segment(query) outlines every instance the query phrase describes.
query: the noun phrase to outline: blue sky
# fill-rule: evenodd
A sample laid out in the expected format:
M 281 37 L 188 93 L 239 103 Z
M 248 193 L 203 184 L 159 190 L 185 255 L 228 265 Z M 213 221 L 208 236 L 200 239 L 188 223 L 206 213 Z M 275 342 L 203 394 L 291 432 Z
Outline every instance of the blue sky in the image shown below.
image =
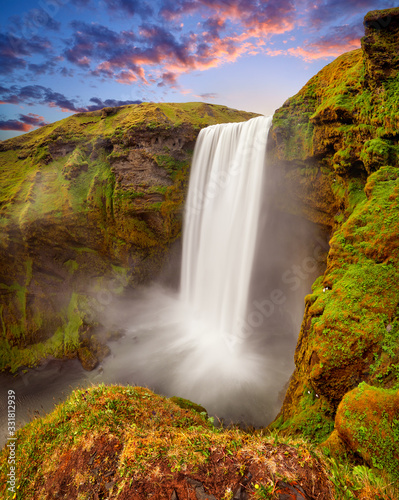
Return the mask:
M 360 39 L 363 34 L 363 17 L 368 11 L 393 7 L 395 2 L 360 0 L 282 0 L 278 2 L 254 0 L 37 0 L 17 0 L 3 4 L 0 40 L 0 141 L 68 116 L 75 112 L 96 109 L 109 105 L 122 105 L 139 101 L 168 102 L 202 101 L 265 114 L 270 114 L 303 86 L 310 77 L 341 53 L 360 47 Z

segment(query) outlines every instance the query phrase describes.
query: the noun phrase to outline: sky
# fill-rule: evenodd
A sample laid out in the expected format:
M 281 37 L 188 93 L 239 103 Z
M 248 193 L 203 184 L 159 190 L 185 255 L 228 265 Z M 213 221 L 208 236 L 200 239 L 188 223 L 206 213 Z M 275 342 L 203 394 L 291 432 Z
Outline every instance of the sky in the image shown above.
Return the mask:
M 14 0 L 5 2 L 1 8 L 0 37 L 0 141 L 12 137 L 79 112 L 100 109 L 105 106 L 114 106 L 142 102 L 180 102 L 201 101 L 269 115 L 302 87 L 317 72 L 341 53 L 360 47 L 360 38 L 364 35 L 363 18 L 367 11 L 394 7 L 396 2 L 361 0 L 286 0 L 274 1 L 264 0 Z

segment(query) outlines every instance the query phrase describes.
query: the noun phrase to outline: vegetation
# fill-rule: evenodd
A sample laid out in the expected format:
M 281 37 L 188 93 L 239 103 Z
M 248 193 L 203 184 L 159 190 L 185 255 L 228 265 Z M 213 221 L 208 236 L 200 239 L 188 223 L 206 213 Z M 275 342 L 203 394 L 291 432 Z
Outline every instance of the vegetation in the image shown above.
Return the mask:
M 396 491 L 385 479 L 377 477 L 370 469 L 364 466 L 350 470 L 345 462 L 339 463 L 324 456 L 321 452 L 301 439 L 295 439 L 265 432 L 246 433 L 236 428 L 215 427 L 204 412 L 195 411 L 196 405 L 178 398 L 166 399 L 142 387 L 101 386 L 75 391 L 49 415 L 36 419 L 17 432 L 18 481 L 15 494 L 8 497 L 17 499 L 34 498 L 38 500 L 67 495 L 81 500 L 111 494 L 113 498 L 144 498 L 150 495 L 160 498 L 171 498 L 173 491 L 184 497 L 190 489 L 198 488 L 219 498 L 232 498 L 239 488 L 243 488 L 251 498 L 275 498 L 284 491 L 302 491 L 311 499 L 356 498 L 371 499 L 393 499 Z M 8 449 L 4 448 L 0 455 L 1 493 L 7 499 Z
M 362 42 L 362 49 L 343 54 L 313 77 L 303 89 L 276 112 L 272 133 L 276 145 L 274 150 L 276 167 L 283 170 L 283 180 L 303 203 L 305 213 L 316 222 L 330 228 L 331 236 L 326 271 L 313 285 L 311 294 L 305 296 L 305 312 L 295 356 L 296 369 L 290 383 L 282 409 L 272 428 L 305 436 L 341 461 L 346 455 L 373 468 L 377 477 L 383 469 L 395 482 L 399 447 L 395 433 L 396 424 L 391 407 L 399 389 L 399 346 L 398 342 L 399 270 L 399 154 L 398 146 L 399 116 L 399 8 L 376 12 L 366 15 L 366 35 Z M 341 498 L 353 498 L 347 493 Z

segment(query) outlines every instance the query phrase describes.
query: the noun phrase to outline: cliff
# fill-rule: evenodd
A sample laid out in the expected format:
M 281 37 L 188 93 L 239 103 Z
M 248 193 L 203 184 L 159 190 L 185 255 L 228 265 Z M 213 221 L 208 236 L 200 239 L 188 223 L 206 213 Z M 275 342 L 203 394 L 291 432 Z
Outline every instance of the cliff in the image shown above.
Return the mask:
M 330 229 L 331 236 L 326 271 L 314 284 L 312 293 L 305 297 L 305 313 L 295 354 L 295 371 L 290 381 L 281 412 L 272 426 L 300 434 L 319 443 L 331 436 L 325 444 L 333 452 L 343 448 L 360 454 L 368 464 L 389 470 L 399 470 L 398 437 L 386 436 L 395 443 L 393 453 L 383 453 L 363 438 L 363 445 L 359 445 L 359 426 L 367 436 L 377 419 L 382 426 L 381 405 L 388 400 L 383 390 L 390 390 L 394 400 L 399 388 L 399 67 L 399 7 L 391 10 L 370 12 L 365 18 L 365 36 L 362 40 L 362 48 L 342 55 L 315 75 L 299 93 L 287 101 L 275 114 L 272 131 L 274 168 L 280 170 L 280 179 L 301 203 L 303 213 L 312 220 Z M 363 392 L 363 408 L 370 404 L 370 411 L 357 416 L 349 411 L 339 410 L 339 424 L 335 419 L 338 406 L 344 397 L 347 405 L 355 406 L 359 395 L 356 388 L 361 383 L 372 385 L 374 392 Z M 386 426 L 397 427 L 397 413 L 387 409 Z M 285 209 L 293 210 L 286 202 Z
M 183 205 L 191 157 L 198 132 L 202 127 L 218 123 L 246 120 L 256 115 L 202 103 L 168 104 L 143 103 L 93 112 L 80 113 L 27 134 L 0 143 L 0 222 L 1 228 L 0 251 L 0 369 L 16 370 L 21 367 L 34 365 L 47 356 L 72 357 L 78 354 L 85 367 L 92 368 L 108 349 L 99 343 L 95 335 L 95 319 L 122 290 L 155 279 L 167 261 L 172 243 L 180 236 Z

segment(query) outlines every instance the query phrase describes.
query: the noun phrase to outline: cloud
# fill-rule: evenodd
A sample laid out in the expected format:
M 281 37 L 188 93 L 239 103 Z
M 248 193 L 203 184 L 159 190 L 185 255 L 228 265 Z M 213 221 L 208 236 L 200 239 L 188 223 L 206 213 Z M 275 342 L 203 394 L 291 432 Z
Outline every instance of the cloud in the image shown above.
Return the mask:
M 101 0 L 102 9 L 129 20 L 129 29 L 122 31 L 113 29 L 112 19 L 105 25 L 87 21 L 88 6 L 94 6 L 96 2 L 69 0 L 86 11 L 80 20 L 73 21 L 65 28 L 68 38 L 63 40 L 57 33 L 59 26 L 54 19 L 68 0 L 49 0 L 29 12 L 36 15 L 36 25 L 47 23 L 55 38 L 54 48 L 46 38 L 39 36 L 43 30 L 28 37 L 21 35 L 0 35 L 0 73 L 7 75 L 19 71 L 18 76 L 32 78 L 43 75 L 82 76 L 89 79 L 111 80 L 130 85 L 179 88 L 179 76 L 190 72 L 203 71 L 237 61 L 240 57 L 259 54 L 270 56 L 296 56 L 308 61 L 330 58 L 357 47 L 359 38 L 363 33 L 361 14 L 371 6 L 382 5 L 382 0 L 355 0 L 351 2 L 344 0 L 282 0 L 278 2 L 267 0 L 159 0 L 155 2 L 136 0 Z M 298 46 L 287 45 L 273 44 L 272 36 L 288 33 L 300 36 L 306 29 L 310 38 Z M 65 110 L 76 111 L 79 107 L 75 100 L 42 91 L 42 100 L 56 107 L 63 101 Z M 331 28 L 331 24 L 339 18 L 348 24 L 340 28 Z M 26 16 L 19 16 L 20 31 Z M 54 49 L 60 50 L 55 58 Z
M 120 61 L 119 67 L 123 67 L 127 65 L 130 52 L 134 50 L 134 43 L 137 39 L 136 35 L 130 31 L 125 31 L 118 33 L 100 24 L 92 23 L 91 24 L 79 21 L 75 21 L 70 24 L 75 31 L 72 38 L 67 44 L 71 47 L 65 51 L 64 55 L 68 61 L 79 66 L 85 66 L 89 67 L 92 61 L 104 63 L 110 61 L 114 61 L 114 65 Z M 108 77 L 112 75 L 106 70 L 104 73 L 104 67 L 98 67 L 94 76 L 99 76 Z
M 203 99 L 211 99 L 211 100 L 215 99 L 219 97 L 219 94 L 215 93 L 201 93 L 203 94 L 199 94 L 199 97 Z
M 143 18 L 146 18 L 153 14 L 153 10 L 149 4 L 141 0 L 103 0 L 109 11 L 119 13 L 123 15 L 128 14 L 126 15 L 130 16 L 138 15 Z
M 335 20 L 336 21 L 343 18 L 348 20 L 357 17 L 361 27 L 363 19 L 365 13 L 370 10 L 384 9 L 396 6 L 395 2 L 368 0 L 319 0 L 316 2 L 312 2 L 309 11 L 309 25 L 314 28 L 318 29 L 324 26 L 331 20 Z
M 140 104 L 144 101 L 138 100 L 121 100 L 107 99 L 104 101 L 99 98 L 91 98 L 90 101 L 94 103 L 93 105 L 89 105 L 84 109 L 88 111 L 93 111 L 102 109 L 105 107 L 115 107 L 132 104 Z
M 56 67 L 56 64 L 52 61 L 51 60 L 41 64 L 29 64 L 28 67 L 29 71 L 35 75 L 40 75 L 48 73 L 53 73 Z
M 223 22 L 234 22 L 239 24 L 246 29 L 249 29 L 248 36 L 260 35 L 267 36 L 274 34 L 283 33 L 293 29 L 297 13 L 294 0 L 283 0 L 279 2 L 258 0 L 172 0 L 165 0 L 162 5 L 160 13 L 166 20 L 170 21 L 182 18 L 187 15 L 193 15 L 195 12 L 207 17 L 214 17 L 218 18 Z
M 328 34 L 312 41 L 306 41 L 302 47 L 291 48 L 286 51 L 287 54 L 299 57 L 309 62 L 319 59 L 326 59 L 338 56 L 345 52 L 359 48 L 360 48 L 360 39 L 363 33 L 357 25 L 353 26 L 332 27 Z
M 5 34 L 0 34 L 0 74 L 7 75 L 18 69 L 23 69 L 27 66 L 26 59 L 34 54 L 48 55 L 52 47 L 50 42 L 45 38 L 37 36 L 34 36 L 28 40 L 22 37 L 18 37 L 10 33 Z
M 18 131 L 27 132 L 33 129 L 33 127 L 20 121 L 11 119 L 9 120 L 0 120 L 0 130 L 7 131 Z
M 177 88 L 178 87 L 177 80 L 177 75 L 174 73 L 170 72 L 166 72 L 161 75 L 161 81 L 158 83 L 158 87 L 162 87 L 166 86 L 168 87 Z
M 42 116 L 36 114 L 30 113 L 27 115 L 20 114 L 18 119 L 0 120 L 0 130 L 17 131 L 27 132 L 37 127 L 43 126 L 47 124 Z
M 21 87 L 13 86 L 9 89 L 0 86 L 0 103 L 4 104 L 29 105 L 39 104 L 59 108 L 63 111 L 68 112 L 78 112 L 95 111 L 110 106 L 110 107 L 141 103 L 143 101 L 137 100 L 120 100 L 110 99 L 102 100 L 96 97 L 91 98 L 89 102 L 93 103 L 86 106 L 80 106 L 76 99 L 69 99 L 64 95 L 44 86 L 35 85 Z M 20 116 L 32 116 L 30 114 Z
M 69 62 L 82 69 L 88 70 L 91 76 L 107 79 L 113 79 L 120 83 L 130 84 L 133 82 L 154 83 L 161 87 L 166 86 L 176 87 L 179 75 L 188 71 L 202 70 L 217 67 L 227 62 L 233 62 L 243 55 L 259 53 L 264 42 L 263 38 L 294 29 L 296 12 L 293 0 L 283 0 L 279 4 L 257 0 L 197 0 L 177 0 L 173 3 L 165 0 L 161 3 L 160 14 L 170 21 L 167 26 L 153 22 L 143 22 L 137 31 L 123 31 L 119 33 L 99 24 L 76 21 L 70 24 L 75 31 L 64 54 Z M 108 7 L 115 10 L 128 9 L 131 15 L 138 13 L 143 16 L 147 13 L 147 4 L 135 1 L 105 0 Z M 198 23 L 195 32 L 189 30 L 183 31 L 181 24 L 173 21 L 191 13 L 202 13 L 205 19 Z

